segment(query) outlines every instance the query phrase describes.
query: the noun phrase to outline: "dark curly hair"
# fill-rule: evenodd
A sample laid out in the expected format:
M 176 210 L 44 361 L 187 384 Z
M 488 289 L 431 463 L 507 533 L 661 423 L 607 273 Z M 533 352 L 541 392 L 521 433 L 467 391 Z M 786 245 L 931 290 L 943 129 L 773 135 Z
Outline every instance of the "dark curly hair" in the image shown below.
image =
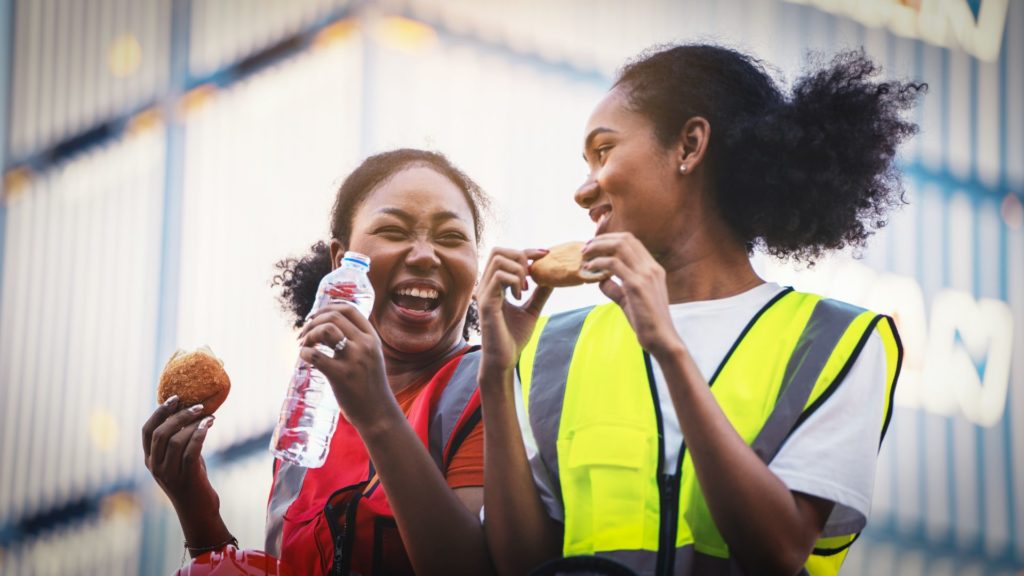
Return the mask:
M 695 44 L 654 47 L 623 67 L 614 86 L 624 88 L 630 107 L 653 122 L 659 142 L 667 147 L 676 142 L 685 122 L 696 115 L 705 118 L 712 128 L 706 154 L 713 199 L 723 219 L 750 250 L 760 249 L 771 255 L 812 263 L 825 252 L 849 246 L 862 247 L 874 230 L 885 225 L 888 210 L 905 202 L 901 179 L 894 162 L 899 143 L 917 132 L 917 125 L 902 118 L 928 86 L 920 83 L 876 80 L 879 69 L 861 50 L 839 53 L 827 64 L 816 63 L 811 71 L 796 81 L 789 96 L 783 93 L 758 59 L 729 48 L 715 45 Z
M 477 243 L 481 241 L 484 224 L 484 214 L 490 206 L 490 200 L 478 185 L 440 153 L 415 149 L 397 149 L 368 157 L 347 177 L 338 189 L 331 216 L 330 236 L 347 246 L 350 241 L 354 214 L 369 193 L 389 178 L 405 169 L 415 166 L 429 167 L 447 178 L 463 192 L 472 212 Z M 332 268 L 329 245 L 322 240 L 312 245 L 307 256 L 283 258 L 274 265 L 279 272 L 272 278 L 271 285 L 281 289 L 278 299 L 283 309 L 295 316 L 294 327 L 301 327 L 314 303 L 319 282 Z M 471 330 L 479 332 L 479 321 L 476 302 L 472 301 L 467 313 L 463 336 L 468 339 Z

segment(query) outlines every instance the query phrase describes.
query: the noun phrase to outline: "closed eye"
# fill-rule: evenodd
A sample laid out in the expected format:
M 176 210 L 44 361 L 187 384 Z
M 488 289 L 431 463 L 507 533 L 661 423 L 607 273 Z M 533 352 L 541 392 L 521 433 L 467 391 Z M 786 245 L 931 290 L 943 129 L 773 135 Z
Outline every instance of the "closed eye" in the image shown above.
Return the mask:
M 385 226 L 375 230 L 374 234 L 390 239 L 401 239 L 407 236 L 406 230 L 400 227 L 394 226 Z
M 455 231 L 451 231 L 449 232 L 444 232 L 438 236 L 438 240 L 442 243 L 448 245 L 454 245 L 461 244 L 469 240 L 465 234 Z

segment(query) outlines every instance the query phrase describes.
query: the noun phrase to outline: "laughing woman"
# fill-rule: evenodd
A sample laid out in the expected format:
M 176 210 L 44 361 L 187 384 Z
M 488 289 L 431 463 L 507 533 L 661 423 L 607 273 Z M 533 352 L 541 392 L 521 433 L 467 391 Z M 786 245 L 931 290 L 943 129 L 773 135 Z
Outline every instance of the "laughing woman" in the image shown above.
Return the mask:
M 343 413 L 324 467 L 307 469 L 275 461 L 274 480 L 268 511 L 266 550 L 279 558 L 296 574 L 486 574 L 492 571 L 478 515 L 483 501 L 483 436 L 476 382 L 479 353 L 466 343 L 467 329 L 475 323 L 475 310 L 469 307 L 476 278 L 482 210 L 487 200 L 478 186 L 440 154 L 415 150 L 398 150 L 369 157 L 341 184 L 333 210 L 330 243 L 318 243 L 309 257 L 279 262 L 283 301 L 302 327 L 302 357 L 327 375 Z M 218 513 L 218 499 L 198 456 L 210 422 L 171 402 L 157 409 L 143 430 L 147 465 L 176 508 L 192 556 L 235 541 Z M 321 277 L 340 265 L 346 249 L 371 257 L 370 280 L 377 296 L 369 321 L 347 304 L 324 307 L 303 326 Z M 333 347 L 345 338 L 347 343 L 334 359 L 318 352 L 316 344 Z
M 583 250 L 584 269 L 608 276 L 599 286 L 612 303 L 537 319 L 549 290 L 539 289 L 522 308 L 505 301 L 504 292 L 522 290 L 531 261 L 544 252 L 495 249 L 487 265 L 479 289 L 483 345 L 480 382 L 486 426 L 486 531 L 498 571 L 521 575 L 547 562 L 541 573 L 740 574 L 836 574 L 848 547 L 868 518 L 878 446 L 887 426 L 902 354 L 892 318 L 762 280 L 750 265 L 751 250 L 807 261 L 844 246 L 860 246 L 903 196 L 894 161 L 898 144 L 917 129 L 900 116 L 914 104 L 922 85 L 875 81 L 876 66 L 861 53 L 846 53 L 797 81 L 791 95 L 783 94 L 758 61 L 734 50 L 712 45 L 684 45 L 651 52 L 628 65 L 590 116 L 582 145 L 589 175 L 574 196 L 596 225 L 595 236 Z

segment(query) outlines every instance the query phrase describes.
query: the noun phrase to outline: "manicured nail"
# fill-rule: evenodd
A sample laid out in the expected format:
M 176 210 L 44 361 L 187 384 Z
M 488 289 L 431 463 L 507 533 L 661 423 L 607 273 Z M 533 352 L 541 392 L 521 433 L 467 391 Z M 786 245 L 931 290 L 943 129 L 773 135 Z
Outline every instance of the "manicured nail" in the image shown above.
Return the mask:
M 528 290 L 529 288 L 529 284 L 527 279 L 525 277 L 522 282 L 522 290 Z
M 550 250 L 545 248 L 540 248 L 536 250 L 544 254 L 546 254 L 550 252 Z
M 201 412 L 203 408 L 203 404 L 197 404 L 192 406 L 187 409 L 188 411 L 189 412 L 193 414 L 197 414 Z
M 202 430 L 207 429 L 213 425 L 214 420 L 214 416 L 211 415 L 206 417 L 200 422 L 198 426 L 198 430 Z
M 169 407 L 172 406 L 177 403 L 179 399 L 179 395 L 172 395 L 164 401 L 162 405 L 165 407 Z

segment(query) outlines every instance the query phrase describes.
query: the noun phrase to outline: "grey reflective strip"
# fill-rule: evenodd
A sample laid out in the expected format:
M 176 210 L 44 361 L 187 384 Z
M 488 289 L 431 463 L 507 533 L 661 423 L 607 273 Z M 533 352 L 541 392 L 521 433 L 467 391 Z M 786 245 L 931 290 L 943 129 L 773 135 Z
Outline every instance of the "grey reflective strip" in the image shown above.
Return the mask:
M 551 474 L 557 499 L 561 501 L 557 448 L 557 438 L 566 388 L 567 377 L 573 353 L 584 321 L 594 307 L 589 307 L 555 315 L 550 318 L 540 336 L 533 365 L 529 395 L 528 410 L 531 428 L 538 445 L 538 451 L 545 466 Z
M 693 545 L 691 544 L 676 548 L 674 564 L 672 572 L 673 576 L 741 576 L 745 574 L 736 561 L 729 558 L 720 558 L 696 552 Z M 609 558 L 627 566 L 641 576 L 654 576 L 656 569 L 658 552 L 643 550 L 622 550 L 609 552 L 598 552 L 598 556 Z
M 269 503 L 267 512 L 265 550 L 269 554 L 275 557 L 280 557 L 282 542 L 284 515 L 287 510 L 296 499 L 300 491 L 307 468 L 280 461 L 274 480 L 271 499 Z
M 619 551 L 599 552 L 596 555 L 601 557 L 608 558 L 628 567 L 638 574 L 643 575 L 654 575 L 657 563 L 657 552 L 646 550 L 617 550 Z M 679 556 L 677 554 L 677 566 Z
M 799 418 L 819 376 L 842 336 L 856 317 L 865 310 L 836 300 L 822 299 L 815 307 L 788 362 L 781 388 L 773 411 L 751 446 L 764 463 L 770 463 L 778 452 Z
M 734 558 L 721 558 L 697 552 L 692 544 L 676 548 L 674 565 L 672 572 L 673 576 L 743 576 L 747 574 Z M 639 550 L 625 550 L 609 552 L 598 552 L 598 556 L 609 558 L 627 566 L 641 576 L 655 575 L 657 560 L 657 553 L 653 551 Z M 808 574 L 805 568 L 797 574 L 801 576 Z
M 477 350 L 464 354 L 442 393 L 431 419 L 429 427 L 429 440 L 430 452 L 439 469 L 444 469 L 443 454 L 458 422 L 477 387 L 477 378 L 481 352 Z

